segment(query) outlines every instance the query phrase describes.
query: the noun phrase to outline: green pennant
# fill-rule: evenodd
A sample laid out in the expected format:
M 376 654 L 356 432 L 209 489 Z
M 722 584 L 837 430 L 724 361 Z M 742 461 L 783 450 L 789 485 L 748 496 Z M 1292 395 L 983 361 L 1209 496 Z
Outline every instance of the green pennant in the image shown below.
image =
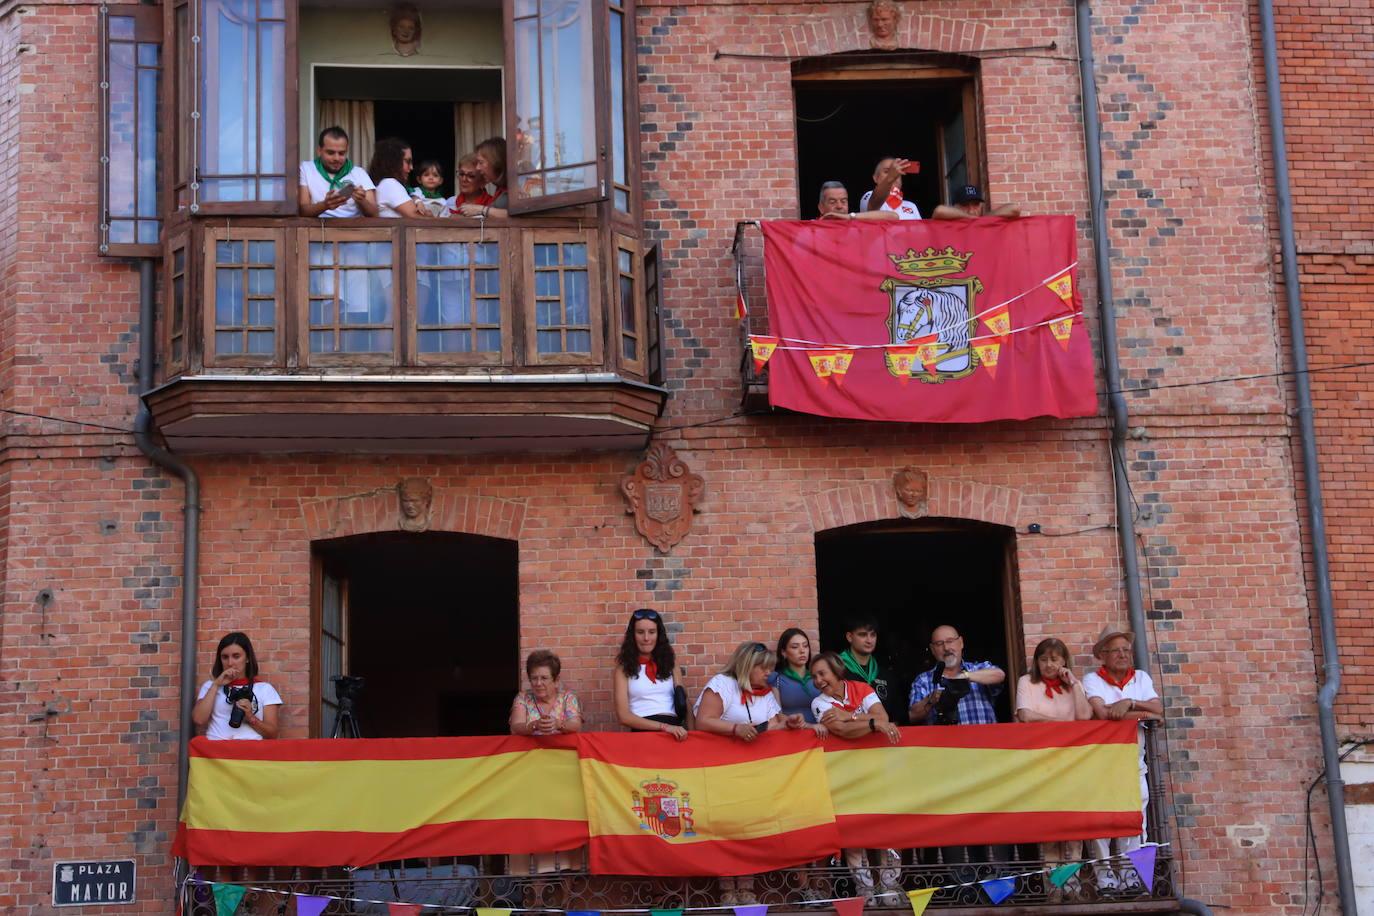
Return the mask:
M 1082 867 L 1084 863 L 1080 862 L 1061 865 L 1055 868 L 1050 872 L 1049 877 L 1050 882 L 1057 888 L 1062 888 Z
M 682 909 L 652 909 L 650 912 L 651 916 L 683 916 L 684 910 Z
M 216 916 L 233 916 L 246 893 L 247 888 L 243 886 L 234 884 L 214 884 L 213 890 L 216 906 Z

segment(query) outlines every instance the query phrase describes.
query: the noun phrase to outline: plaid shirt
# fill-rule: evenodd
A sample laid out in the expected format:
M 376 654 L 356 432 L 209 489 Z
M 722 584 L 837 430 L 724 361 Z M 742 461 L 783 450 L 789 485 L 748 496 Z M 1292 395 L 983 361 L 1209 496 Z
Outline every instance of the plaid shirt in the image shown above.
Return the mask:
M 970 692 L 958 701 L 959 720 L 961 725 L 984 724 L 995 724 L 997 720 L 992 699 L 1000 694 L 1003 688 L 1002 683 L 989 686 L 970 681 Z M 934 668 L 920 674 L 913 682 L 910 693 L 909 707 L 921 701 L 934 691 Z M 961 669 L 966 672 L 987 670 L 998 668 L 990 662 L 974 662 L 964 661 Z M 935 715 L 933 707 L 926 718 L 926 724 L 935 724 Z

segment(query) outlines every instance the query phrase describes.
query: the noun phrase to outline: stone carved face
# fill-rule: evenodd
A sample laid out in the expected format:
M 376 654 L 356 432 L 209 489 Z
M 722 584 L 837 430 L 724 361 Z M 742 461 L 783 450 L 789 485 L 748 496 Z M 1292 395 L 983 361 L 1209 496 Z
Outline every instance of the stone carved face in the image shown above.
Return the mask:
M 893 475 L 894 492 L 899 504 L 899 512 L 905 517 L 913 517 L 925 511 L 927 495 L 927 479 L 924 473 L 913 468 L 902 468 Z
M 407 4 L 396 7 L 391 12 L 389 22 L 393 45 L 397 53 L 402 56 L 411 56 L 418 53 L 422 30 L 422 26 L 418 9 Z
M 901 15 L 900 9 L 893 0 L 875 0 L 870 4 L 867 14 L 869 28 L 876 43 L 887 43 L 894 42 Z
M 433 492 L 432 486 L 423 478 L 406 478 L 399 483 L 397 488 L 399 507 L 399 525 L 402 529 L 410 531 L 422 531 L 428 528 Z

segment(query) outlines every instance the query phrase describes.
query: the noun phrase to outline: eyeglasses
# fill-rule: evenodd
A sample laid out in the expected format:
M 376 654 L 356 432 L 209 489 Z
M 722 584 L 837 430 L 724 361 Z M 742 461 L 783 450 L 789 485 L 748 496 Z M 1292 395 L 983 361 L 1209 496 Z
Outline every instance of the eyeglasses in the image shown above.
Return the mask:
M 661 619 L 659 613 L 651 609 L 637 609 L 632 614 L 632 620 L 641 620 L 648 619 L 658 621 Z
M 943 648 L 947 646 L 953 646 L 960 642 L 962 638 L 961 635 L 944 640 L 932 640 L 931 645 L 936 648 Z
M 459 171 L 459 178 L 474 179 L 479 178 L 481 173 L 472 171 Z

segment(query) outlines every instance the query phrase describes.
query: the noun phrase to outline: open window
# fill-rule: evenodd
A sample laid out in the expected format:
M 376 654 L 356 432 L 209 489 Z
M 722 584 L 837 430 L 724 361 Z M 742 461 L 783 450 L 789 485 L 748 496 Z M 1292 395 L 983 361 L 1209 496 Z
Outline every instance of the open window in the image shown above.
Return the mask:
M 162 38 L 158 9 L 147 6 L 101 6 L 101 150 L 99 251 L 107 256 L 158 257 L 160 224 L 158 193 L 158 103 Z
M 959 58 L 942 58 L 906 68 L 860 69 L 824 69 L 824 59 L 798 66 L 794 76 L 800 217 L 815 218 L 821 183 L 840 180 L 848 190 L 850 211 L 858 211 L 863 194 L 872 189 L 875 163 L 892 155 L 919 161 L 920 173 L 903 177 L 904 198 L 916 203 L 922 215 L 928 218 L 937 205 L 949 203 L 954 189 L 965 184 L 982 184 L 976 64 Z

